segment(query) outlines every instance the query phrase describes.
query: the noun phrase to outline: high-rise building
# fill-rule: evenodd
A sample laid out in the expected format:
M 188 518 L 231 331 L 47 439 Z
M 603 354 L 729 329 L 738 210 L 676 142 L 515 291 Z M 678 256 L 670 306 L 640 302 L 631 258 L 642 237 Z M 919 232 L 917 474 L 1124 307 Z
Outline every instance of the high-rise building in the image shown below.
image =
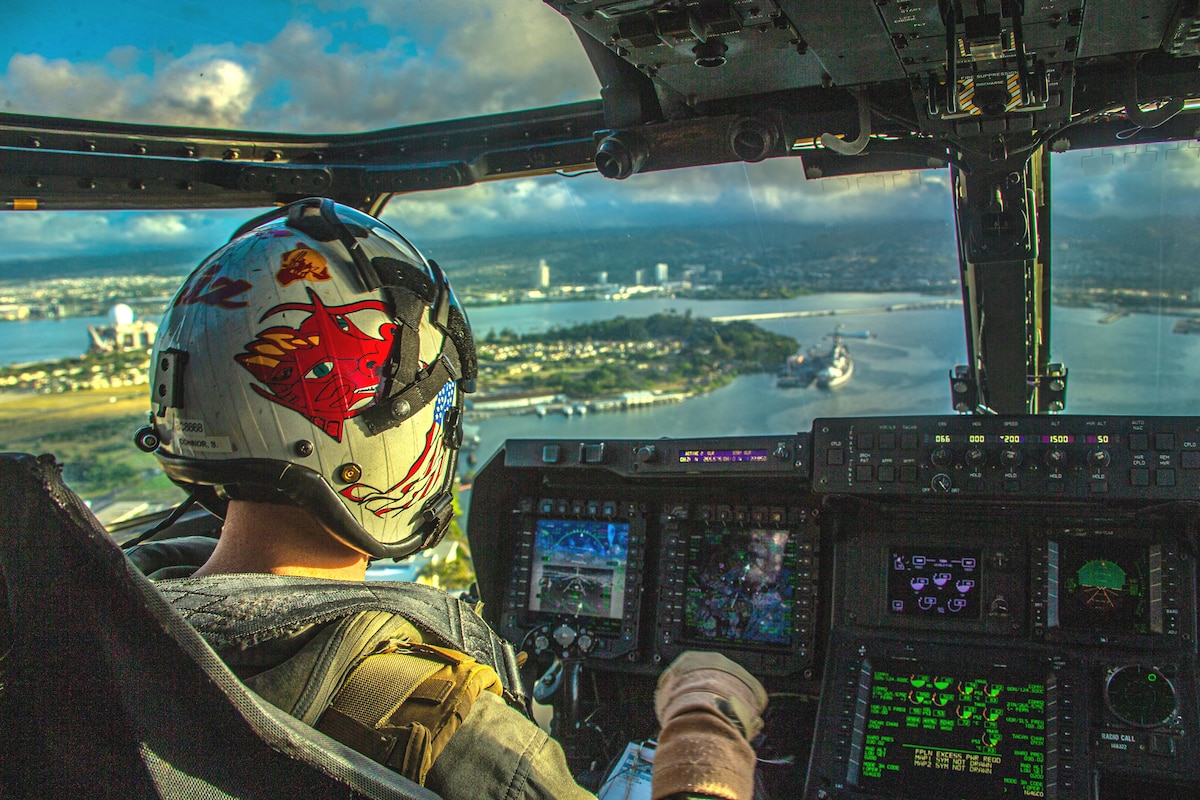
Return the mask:
M 597 284 L 604 285 L 608 283 L 608 275 L 607 271 L 599 271 L 597 274 L 597 278 L 596 280 Z
M 645 285 L 645 269 L 636 269 L 634 275 L 634 285 L 640 286 Z
M 655 279 L 657 284 L 665 284 L 668 280 L 669 269 L 667 263 L 659 262 L 661 263 L 656 264 L 655 271 Z
M 538 268 L 537 279 L 537 285 L 539 288 L 546 289 L 550 287 L 550 268 L 544 259 L 540 259 Z

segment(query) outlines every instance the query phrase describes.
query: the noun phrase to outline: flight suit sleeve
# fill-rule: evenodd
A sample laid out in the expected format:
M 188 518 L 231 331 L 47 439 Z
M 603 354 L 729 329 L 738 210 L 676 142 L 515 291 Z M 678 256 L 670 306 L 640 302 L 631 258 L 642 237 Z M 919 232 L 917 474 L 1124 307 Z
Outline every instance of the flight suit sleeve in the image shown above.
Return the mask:
M 594 800 L 595 796 L 578 785 L 573 778 L 560 745 L 540 728 L 494 694 L 482 693 L 458 730 L 437 759 L 426 778 L 425 785 L 447 800 Z M 667 800 L 707 800 L 703 795 L 679 794 Z
M 579 800 L 594 800 L 594 795 L 577 785 L 571 774 L 561 747 L 540 728 L 494 694 L 484 693 L 477 699 L 460 728 L 437 759 L 426 778 L 426 786 L 448 800 Z

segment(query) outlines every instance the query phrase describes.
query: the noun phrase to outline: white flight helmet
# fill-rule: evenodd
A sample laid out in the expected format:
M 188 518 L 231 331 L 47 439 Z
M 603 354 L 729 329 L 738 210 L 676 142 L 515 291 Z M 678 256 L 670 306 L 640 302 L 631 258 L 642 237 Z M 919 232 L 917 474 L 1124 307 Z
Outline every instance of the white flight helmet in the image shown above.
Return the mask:
M 452 517 L 451 487 L 462 433 L 463 392 L 474 391 L 476 357 L 469 324 L 442 271 L 387 225 L 367 215 L 325 199 L 308 199 L 274 210 L 247 223 L 190 275 L 163 316 L 153 354 L 151 427 L 138 434 L 139 446 L 154 450 L 166 474 L 220 517 L 231 498 L 300 506 L 313 514 L 333 536 L 373 558 L 399 558 L 439 542 Z

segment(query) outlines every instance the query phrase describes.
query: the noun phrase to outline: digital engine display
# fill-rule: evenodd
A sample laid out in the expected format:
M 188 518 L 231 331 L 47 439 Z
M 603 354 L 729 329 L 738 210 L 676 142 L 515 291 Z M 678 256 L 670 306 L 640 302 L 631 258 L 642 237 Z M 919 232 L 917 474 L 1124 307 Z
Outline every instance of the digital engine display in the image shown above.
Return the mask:
M 619 620 L 623 618 L 630 526 L 625 522 L 614 522 L 542 519 L 536 523 L 528 611 Z
M 893 549 L 890 554 L 890 563 L 888 575 L 888 608 L 892 613 L 919 616 L 940 616 L 978 619 L 981 612 L 981 560 L 979 551 L 945 548 Z
M 1047 763 L 1055 758 L 1048 732 L 1053 706 L 1047 681 L 1030 673 L 1016 674 L 998 667 L 979 669 L 937 669 L 924 664 L 917 667 L 886 658 L 872 661 L 866 719 L 856 727 L 853 748 L 857 751 L 858 775 L 848 777 L 864 790 L 883 795 L 918 791 L 922 796 L 979 800 L 1053 797 L 1055 786 L 1046 784 Z
M 1147 546 L 1137 542 L 1106 539 L 1064 539 L 1050 544 L 1050 565 L 1057 568 L 1057 607 L 1059 625 L 1064 629 L 1143 634 L 1150 632 L 1151 594 L 1161 592 L 1160 586 L 1150 583 L 1150 552 Z
M 792 641 L 795 558 L 790 530 L 750 529 L 746 530 L 707 530 L 692 536 L 685 591 L 683 635 L 688 639 L 704 643 L 773 645 L 790 646 Z

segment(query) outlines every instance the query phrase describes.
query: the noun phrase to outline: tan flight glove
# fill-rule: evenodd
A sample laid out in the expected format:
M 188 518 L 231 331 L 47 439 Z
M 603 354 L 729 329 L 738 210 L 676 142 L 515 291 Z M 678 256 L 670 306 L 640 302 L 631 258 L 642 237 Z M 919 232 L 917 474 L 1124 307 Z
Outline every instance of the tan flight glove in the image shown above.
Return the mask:
M 756 757 L 749 741 L 763 728 L 761 716 L 767 704 L 767 695 L 760 683 L 741 666 L 718 653 L 689 651 L 680 655 L 660 677 L 655 696 L 655 711 L 661 726 L 652 779 L 652 799 L 658 800 L 677 794 L 696 794 L 730 800 L 752 800 Z

